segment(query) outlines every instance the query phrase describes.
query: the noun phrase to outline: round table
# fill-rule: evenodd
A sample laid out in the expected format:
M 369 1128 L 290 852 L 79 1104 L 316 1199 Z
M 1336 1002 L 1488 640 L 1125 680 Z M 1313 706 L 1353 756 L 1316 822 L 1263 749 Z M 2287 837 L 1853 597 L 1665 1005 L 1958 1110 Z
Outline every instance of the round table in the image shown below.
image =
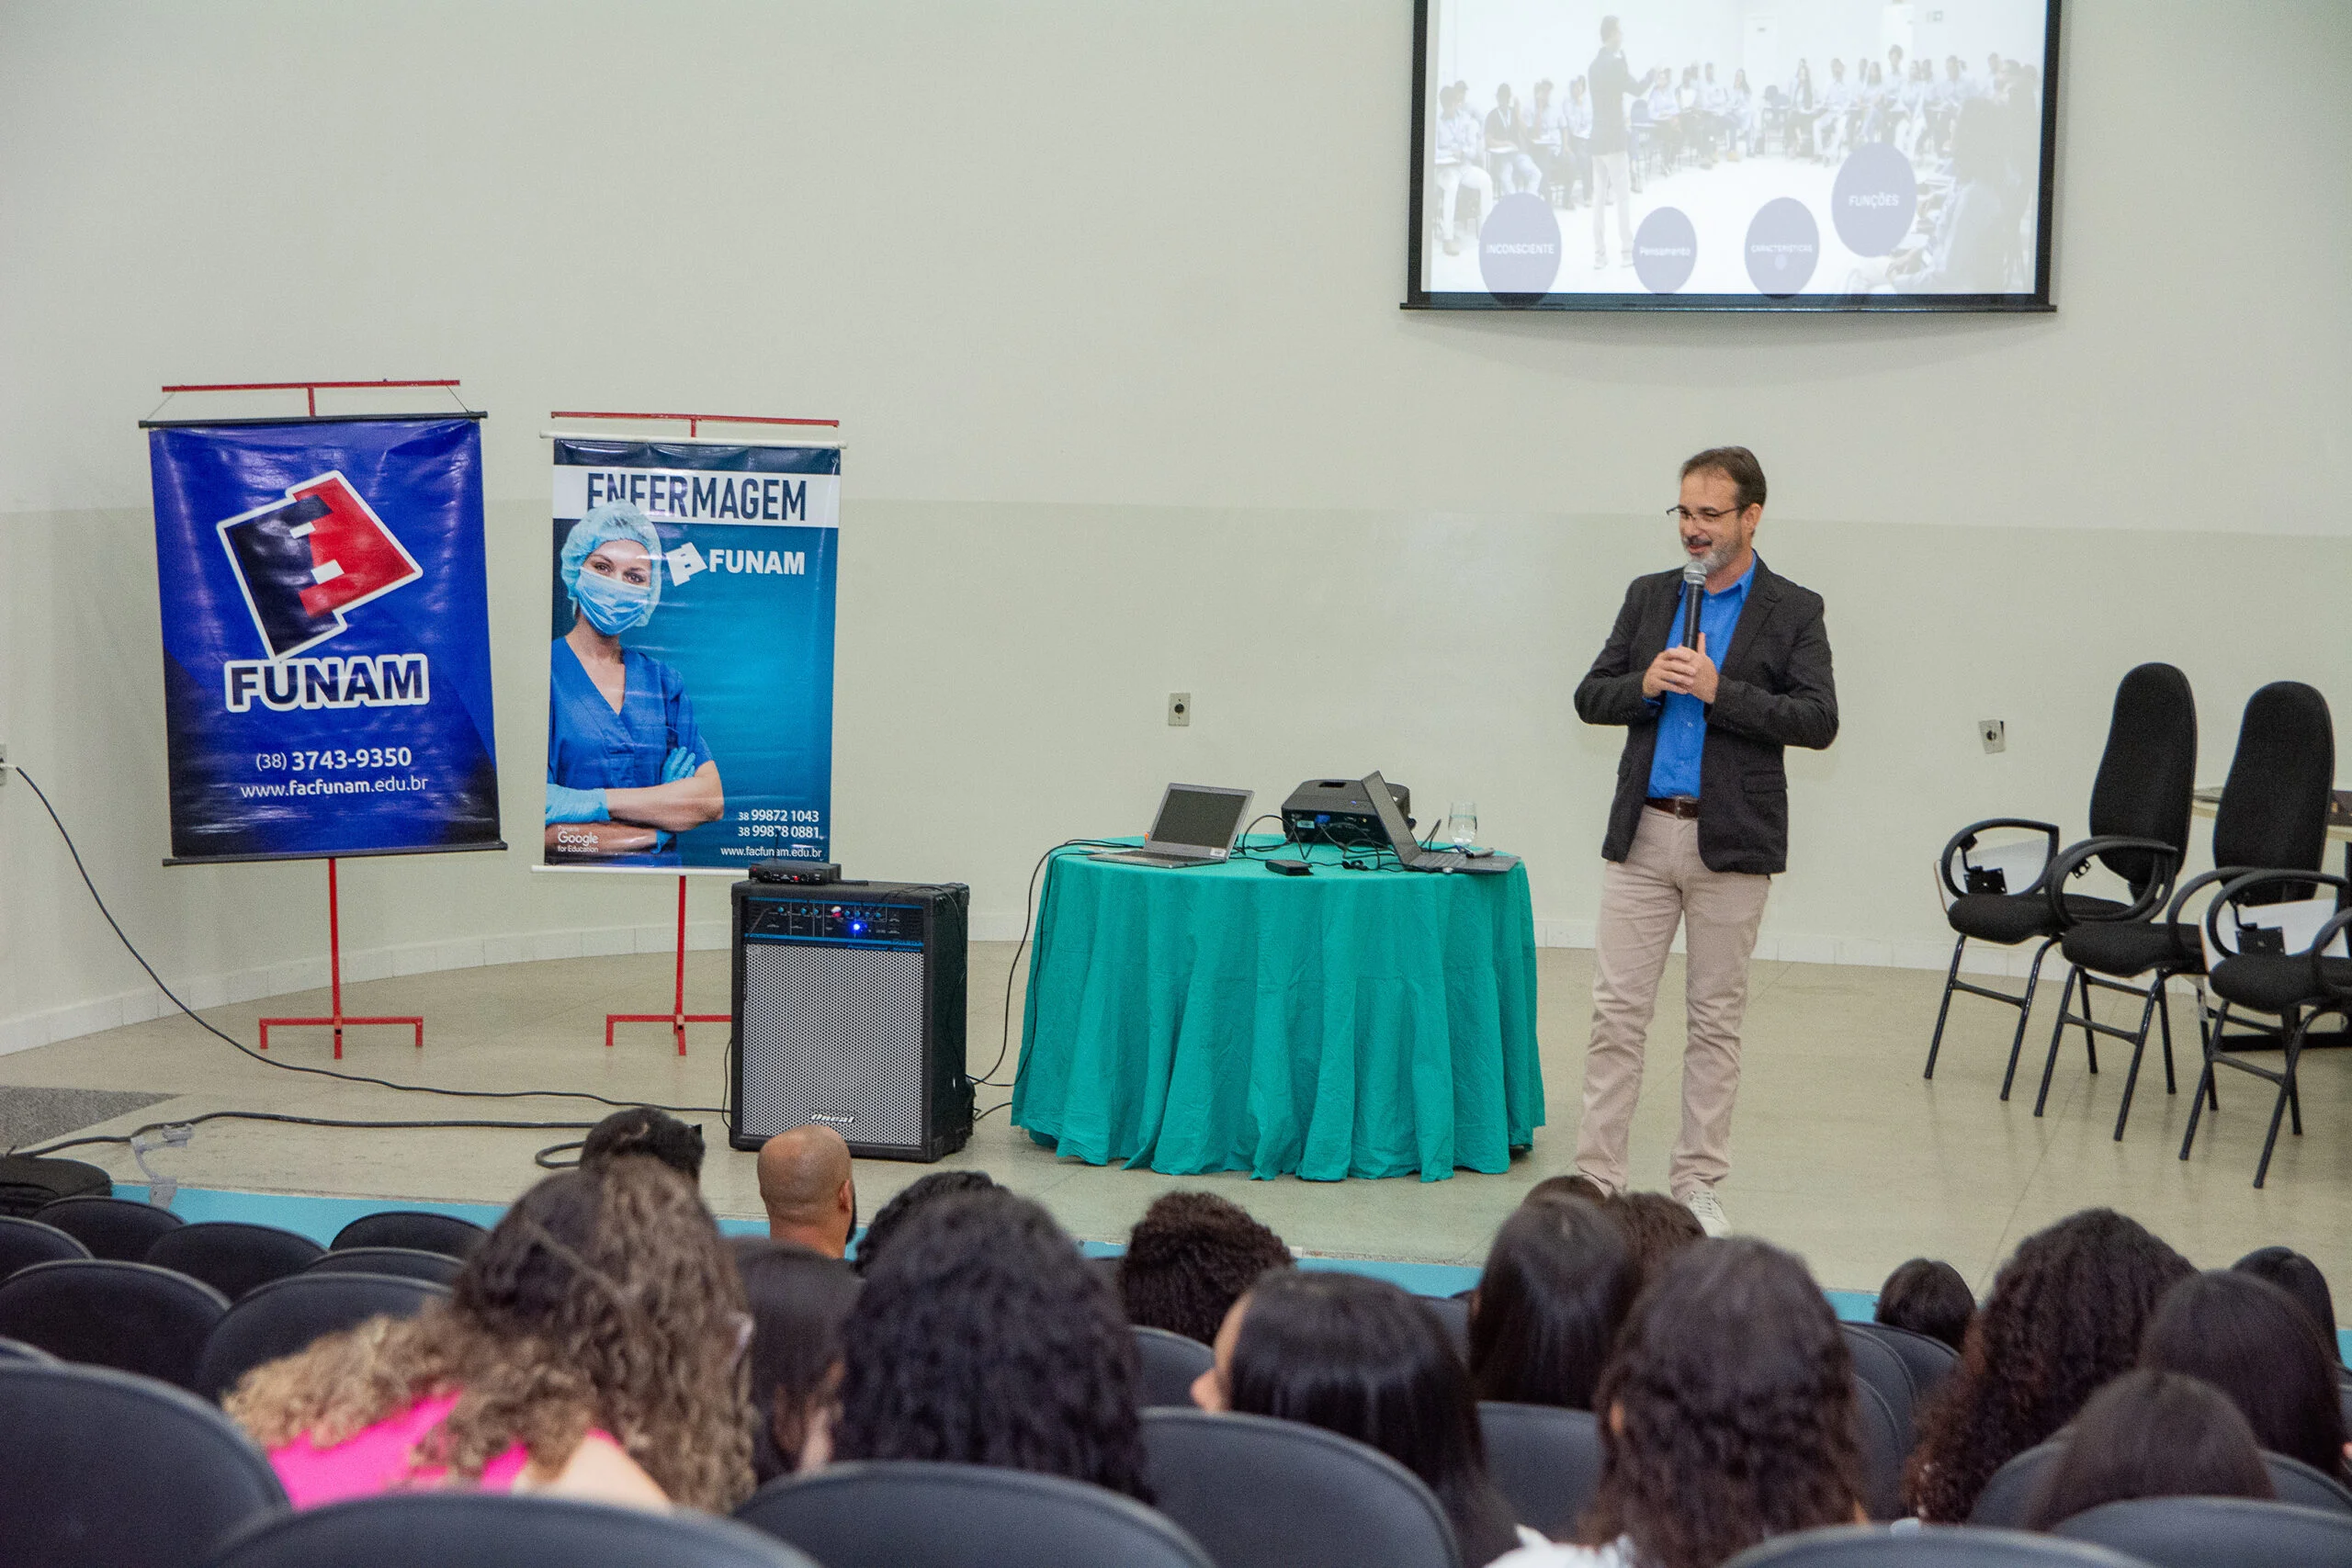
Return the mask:
M 1281 876 L 1255 858 L 1181 871 L 1111 863 L 1065 850 L 1049 865 L 1037 919 L 1011 1119 L 1039 1143 L 1075 1158 L 1181 1175 L 1243 1168 L 1262 1179 L 1289 1171 L 1308 1179 L 1501 1171 L 1544 1122 L 1544 1094 L 1535 1031 L 1536 976 L 1532 907 L 1524 865 L 1499 875 L 1437 874 L 1343 868 L 1338 852 L 1317 848 L 1310 877 Z

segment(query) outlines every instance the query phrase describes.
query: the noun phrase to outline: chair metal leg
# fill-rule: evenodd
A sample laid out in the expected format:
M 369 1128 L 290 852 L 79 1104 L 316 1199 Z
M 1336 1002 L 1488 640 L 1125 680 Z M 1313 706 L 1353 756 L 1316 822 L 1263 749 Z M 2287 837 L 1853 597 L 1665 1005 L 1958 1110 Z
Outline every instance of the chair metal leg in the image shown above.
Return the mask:
M 2055 1061 L 2060 1050 L 2065 1027 L 2070 1021 L 2070 1007 L 2078 986 L 2087 1002 L 2089 985 L 2080 965 L 2070 965 L 2062 992 L 2060 1014 L 2054 1024 L 2034 1111 L 2036 1118 L 2043 1114 L 2054 1073 Z
M 2264 1186 L 2283 1115 L 2297 1100 L 2296 1070 L 2301 1050 L 2311 1021 L 2306 1018 L 2294 1024 L 2287 1043 L 2285 1063 L 2278 1096 L 2264 1148 L 2253 1185 L 2258 1190 Z M 2295 1115 L 2295 1133 L 2301 1134 L 2299 1108 Z
M 2153 1017 L 2156 1010 L 2163 983 L 2161 977 L 2151 987 L 2138 1029 L 2123 1089 L 2113 1134 L 2114 1141 L 2121 1142 Z
M 2030 969 L 2026 989 L 2018 1003 L 2020 1015 L 2014 1037 L 2000 1098 L 2005 1102 L 2008 1100 L 2018 1061 L 2042 963 L 2048 952 L 2060 939 L 2054 936 L 2044 941 L 2037 949 Z
M 1956 942 L 1923 1077 L 1931 1081 L 1955 986 L 1959 968 L 1967 938 L 1963 934 Z
M 2158 1014 L 2162 1033 L 2162 1041 L 2167 1096 L 2177 1094 L 2177 1083 L 2169 1014 L 2168 986 L 2169 976 L 2160 976 L 2158 983 Z
M 2199 981 L 2199 1014 L 2202 1070 L 2192 1101 L 2191 1110 L 2179 1156 L 2182 1162 L 2188 1159 L 2200 1118 L 2210 1100 L 2212 1110 L 2218 1114 L 2218 1097 L 2215 1084 L 2214 1041 L 2221 1032 L 2222 1019 L 2219 1014 L 2209 1022 L 2206 1015 L 2204 987 Z M 2226 1002 L 2222 1010 L 2226 1011 Z
M 2086 976 L 2081 990 L 2081 1000 L 2084 1010 L 2081 1020 L 2086 1054 L 2088 1072 L 2095 1077 L 2098 1071 L 2095 1023 L 2091 1005 L 2091 987 Z

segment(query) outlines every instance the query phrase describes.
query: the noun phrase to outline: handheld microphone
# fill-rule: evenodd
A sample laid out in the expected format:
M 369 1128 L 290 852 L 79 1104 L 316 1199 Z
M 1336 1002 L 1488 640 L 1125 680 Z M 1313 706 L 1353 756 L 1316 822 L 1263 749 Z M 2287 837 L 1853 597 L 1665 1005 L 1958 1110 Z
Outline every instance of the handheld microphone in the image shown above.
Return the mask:
M 1695 560 L 1687 565 L 1681 577 L 1685 589 L 1685 604 L 1681 641 L 1681 647 L 1696 649 L 1699 638 L 1701 606 L 1708 573 L 1704 564 Z

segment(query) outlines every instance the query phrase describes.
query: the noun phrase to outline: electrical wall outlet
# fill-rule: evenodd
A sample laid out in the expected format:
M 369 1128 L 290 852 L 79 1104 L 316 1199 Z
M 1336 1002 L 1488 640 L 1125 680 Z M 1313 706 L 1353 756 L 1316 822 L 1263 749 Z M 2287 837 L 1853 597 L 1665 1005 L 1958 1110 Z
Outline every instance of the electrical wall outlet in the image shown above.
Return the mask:
M 2006 747 L 2006 722 L 1996 718 L 1979 719 L 1977 728 L 1984 750 L 1988 754 L 2003 752 Z
M 1171 727 L 1186 727 L 1190 725 L 1192 711 L 1192 700 L 1189 693 L 1170 693 L 1168 697 L 1166 723 Z

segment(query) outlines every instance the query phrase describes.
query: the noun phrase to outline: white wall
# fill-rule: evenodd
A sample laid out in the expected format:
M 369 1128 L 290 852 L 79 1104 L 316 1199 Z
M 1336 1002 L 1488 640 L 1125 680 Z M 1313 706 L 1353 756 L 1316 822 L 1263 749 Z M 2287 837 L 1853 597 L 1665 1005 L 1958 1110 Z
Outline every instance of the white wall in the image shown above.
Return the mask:
M 655 6 L 106 4 L 0 6 L 1 741 L 53 792 L 134 936 L 203 999 L 311 983 L 322 966 L 313 865 L 166 871 L 156 616 L 140 418 L 168 380 L 457 375 L 487 408 L 492 593 L 508 837 L 530 841 L 543 735 L 545 412 L 554 407 L 687 407 L 842 415 L 848 446 L 836 787 L 840 855 L 854 873 L 972 880 L 984 936 L 1013 927 L 1029 863 L 1056 837 L 1136 826 L 1168 776 L 1248 783 L 1272 799 L 1307 774 L 1383 766 L 1432 802 L 1476 796 L 1493 839 L 1528 852 L 1547 933 L 1572 941 L 1589 920 L 1615 738 L 1577 725 L 1567 697 L 1631 573 L 1672 561 L 1661 509 L 1680 456 L 1723 439 L 1758 448 L 1773 481 L 1763 544 L 1775 566 L 1828 594 L 1848 728 L 1834 751 L 1794 761 L 1795 868 L 1775 895 L 1766 942 L 1788 955 L 1927 962 L 1943 944 L 1923 862 L 1960 821 L 2015 810 L 2077 825 L 2114 679 L 2139 658 L 2173 658 L 2197 682 L 2211 778 L 2219 776 L 2245 693 L 2268 678 L 2306 678 L 2352 713 L 2344 266 L 2342 172 L 2352 146 L 2352 8 L 2237 7 L 2221 48 L 2209 6 L 2089 0 L 2069 6 L 2055 316 L 1992 320 L 1441 316 L 1401 312 L 1410 8 L 1400 1 Z M 358 974 L 659 943 L 667 904 L 660 883 L 532 875 L 521 852 L 355 865 L 345 904 Z M 97 1026 L 150 1008 L 26 789 L 0 791 L 0 1045 Z M 2290 125 L 2194 106 L 2303 104 Z M 1971 723 L 2007 717 L 2010 750 L 1984 757 Z M 1159 723 L 1171 689 L 1196 694 L 1193 728 Z M 1185 594 L 1146 592 L 1180 568 L 1204 580 Z M 705 885 L 695 908 L 707 941 L 723 901 Z

